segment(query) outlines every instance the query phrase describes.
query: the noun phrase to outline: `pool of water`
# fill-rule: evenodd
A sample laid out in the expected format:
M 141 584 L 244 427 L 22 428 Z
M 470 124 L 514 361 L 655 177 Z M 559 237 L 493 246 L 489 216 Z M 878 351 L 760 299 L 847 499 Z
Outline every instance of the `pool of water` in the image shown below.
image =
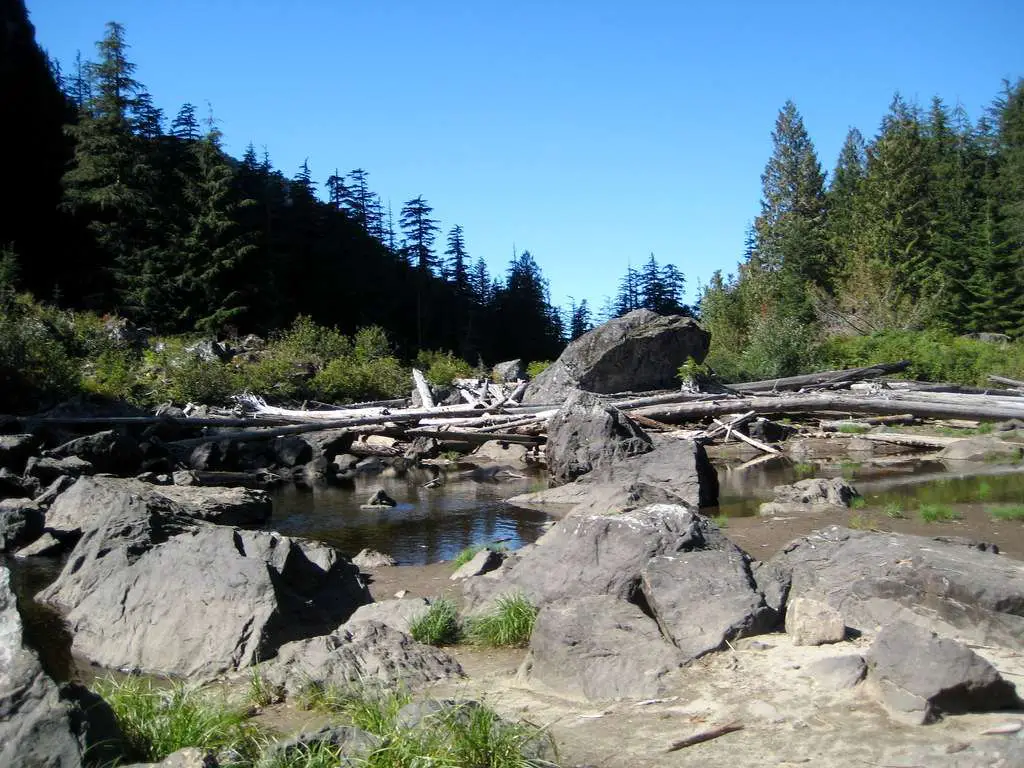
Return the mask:
M 504 502 L 505 498 L 546 487 L 546 477 L 538 474 L 496 481 L 478 481 L 454 472 L 442 477 L 446 482 L 434 488 L 423 487 L 436 476 L 427 470 L 410 470 L 404 477 L 365 476 L 357 478 L 353 488 L 319 487 L 310 491 L 288 486 L 274 493 L 274 516 L 269 527 L 288 535 L 316 539 L 333 545 L 350 557 L 366 547 L 389 554 L 401 565 L 422 565 L 451 559 L 467 546 L 500 541 L 510 550 L 535 541 L 544 531 L 550 516 L 540 512 L 513 507 Z M 379 510 L 359 509 L 379 487 L 399 503 L 396 507 Z

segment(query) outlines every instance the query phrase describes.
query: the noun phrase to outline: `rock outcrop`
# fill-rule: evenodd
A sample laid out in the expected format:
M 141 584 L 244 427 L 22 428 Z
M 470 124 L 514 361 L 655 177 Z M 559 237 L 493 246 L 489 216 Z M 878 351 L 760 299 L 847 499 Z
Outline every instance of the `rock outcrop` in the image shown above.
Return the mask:
M 692 318 L 674 315 L 662 316 L 648 310 L 639 309 L 609 321 L 571 342 L 556 361 L 535 378 L 527 388 L 523 403 L 561 403 L 572 390 L 578 389 L 601 394 L 607 394 L 630 390 L 637 391 L 679 387 L 677 375 L 679 366 L 692 356 L 698 363 L 703 361 L 709 349 L 710 337 Z
M 841 613 L 847 626 L 867 632 L 898 619 L 925 625 L 950 636 L 977 642 L 1024 650 L 1024 563 L 957 542 L 911 535 L 850 530 L 832 526 L 796 540 L 757 570 L 757 580 L 762 589 L 788 594 L 789 598 L 807 597 L 829 604 Z
M 73 637 L 73 650 L 99 665 L 157 673 L 207 677 L 268 658 L 285 642 L 330 632 L 370 597 L 354 566 L 329 546 L 265 532 L 234 529 L 198 521 L 187 508 L 155 493 L 142 495 L 126 492 L 111 495 L 110 509 L 83 534 L 57 580 L 38 597 L 63 611 Z

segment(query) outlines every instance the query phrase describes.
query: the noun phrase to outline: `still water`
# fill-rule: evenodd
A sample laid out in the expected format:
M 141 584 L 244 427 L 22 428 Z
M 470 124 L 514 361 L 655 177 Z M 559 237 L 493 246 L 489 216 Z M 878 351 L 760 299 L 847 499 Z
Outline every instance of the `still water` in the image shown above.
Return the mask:
M 350 557 L 366 547 L 389 554 L 401 565 L 420 565 L 452 559 L 462 548 L 481 543 L 502 542 L 510 550 L 535 541 L 542 533 L 549 518 L 545 513 L 512 507 L 502 500 L 514 495 L 546 488 L 546 477 L 536 474 L 523 478 L 477 481 L 451 472 L 443 484 L 434 488 L 422 487 L 436 475 L 423 470 L 412 470 L 403 477 L 363 476 L 356 479 L 354 489 L 323 486 L 310 491 L 288 486 L 274 493 L 274 515 L 270 527 L 284 534 L 320 540 L 336 547 Z M 364 510 L 359 508 L 380 487 L 399 503 L 396 507 L 379 510 Z

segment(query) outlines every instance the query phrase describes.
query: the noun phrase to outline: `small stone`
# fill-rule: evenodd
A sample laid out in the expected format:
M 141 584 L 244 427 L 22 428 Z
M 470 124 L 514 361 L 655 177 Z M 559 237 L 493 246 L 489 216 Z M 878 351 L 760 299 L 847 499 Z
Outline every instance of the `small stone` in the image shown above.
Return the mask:
M 365 548 L 351 559 L 352 563 L 361 569 L 369 569 L 395 566 L 396 562 L 394 558 L 389 555 L 371 549 Z
M 489 549 L 483 549 L 467 562 L 457 569 L 449 578 L 453 581 L 458 581 L 477 576 L 496 570 L 504 562 L 505 554 Z
M 846 628 L 842 615 L 829 605 L 809 598 L 795 598 L 788 603 L 785 624 L 786 631 L 791 637 L 794 645 L 818 645 L 839 642 L 845 638 Z
M 363 509 L 390 508 L 397 506 L 397 502 L 391 497 L 384 490 L 379 488 L 371 495 L 365 504 L 360 506 Z
M 865 660 L 860 655 L 845 655 L 816 660 L 807 667 L 807 672 L 820 687 L 835 691 L 845 690 L 854 687 L 866 677 L 867 667 Z

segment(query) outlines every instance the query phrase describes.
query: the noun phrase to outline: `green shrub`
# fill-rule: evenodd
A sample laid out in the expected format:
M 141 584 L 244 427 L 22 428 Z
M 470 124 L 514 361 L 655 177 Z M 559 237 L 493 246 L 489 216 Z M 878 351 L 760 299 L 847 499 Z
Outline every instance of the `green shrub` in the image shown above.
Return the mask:
M 456 606 L 451 600 L 442 598 L 432 602 L 426 612 L 412 621 L 410 625 L 409 634 L 419 642 L 437 646 L 455 644 L 461 637 L 461 627 Z
M 65 316 L 51 311 L 33 302 L 29 296 L 15 296 L 8 294 L 0 298 L 0 411 L 35 410 L 43 401 L 54 401 L 68 397 L 77 391 L 79 383 L 79 363 L 69 352 L 67 338 L 72 335 Z
M 489 613 L 468 619 L 466 623 L 466 633 L 471 642 L 475 644 L 494 647 L 503 646 L 521 647 L 526 645 L 530 638 L 538 611 L 521 593 L 514 593 L 497 599 L 493 610 Z
M 139 356 L 131 350 L 121 349 L 105 349 L 93 360 L 83 366 L 82 387 L 89 392 L 134 403 L 140 405 L 149 404 L 149 393 L 142 378 Z
M 332 360 L 326 368 L 314 377 L 309 386 L 318 399 L 334 402 L 339 402 L 394 398 L 407 393 L 411 386 L 409 371 L 394 357 L 363 359 L 351 356 Z
M 129 677 L 121 680 L 106 679 L 97 681 L 95 689 L 110 705 L 124 734 L 129 760 L 157 762 L 176 750 L 191 746 L 213 751 L 230 747 L 244 754 L 254 752 L 258 733 L 254 728 L 245 724 L 246 714 L 242 708 L 232 706 L 222 698 L 182 683 L 160 688 L 151 681 L 136 677 Z
M 240 391 L 240 379 L 231 365 L 215 361 L 205 361 L 196 356 L 189 356 L 175 364 L 170 365 L 167 371 L 167 393 L 172 400 L 179 403 L 196 402 L 208 404 L 227 404 L 232 396 Z
M 756 380 L 788 376 L 806 372 L 815 369 L 818 363 L 818 354 L 814 326 L 801 322 L 797 319 L 772 313 L 758 318 L 751 328 L 746 345 L 741 356 L 742 365 L 748 377 Z
M 527 366 L 526 371 L 528 379 L 533 379 L 535 378 L 552 364 L 552 361 L 532 361 Z
M 906 517 L 900 504 L 894 502 L 890 502 L 883 507 L 883 513 L 891 519 L 905 519 Z
M 349 355 L 353 352 L 352 341 L 336 328 L 321 326 L 305 315 L 299 315 L 288 330 L 272 339 L 267 348 L 268 356 L 284 358 L 297 362 L 307 362 L 320 371 L 330 360 Z
M 472 376 L 473 370 L 469 364 L 454 356 L 451 352 L 429 351 L 420 351 L 416 359 L 416 367 L 423 370 L 428 381 L 432 384 L 440 386 L 450 385 L 456 378 L 468 378 Z

